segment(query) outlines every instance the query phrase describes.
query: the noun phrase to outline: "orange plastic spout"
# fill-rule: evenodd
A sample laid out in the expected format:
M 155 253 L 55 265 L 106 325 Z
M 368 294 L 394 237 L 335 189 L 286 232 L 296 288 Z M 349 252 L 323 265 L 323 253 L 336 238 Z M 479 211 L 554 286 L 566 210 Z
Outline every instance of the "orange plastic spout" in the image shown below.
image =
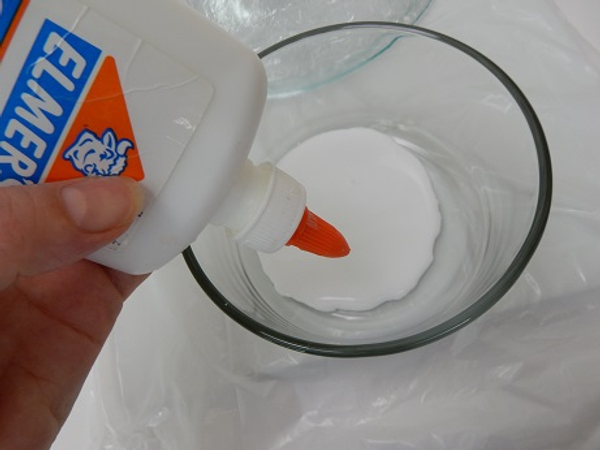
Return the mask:
M 337 258 L 347 256 L 350 252 L 350 248 L 346 240 L 340 232 L 334 227 L 306 208 L 297 229 L 286 245 L 290 246 L 294 246 L 300 249 L 317 255 L 332 258 Z

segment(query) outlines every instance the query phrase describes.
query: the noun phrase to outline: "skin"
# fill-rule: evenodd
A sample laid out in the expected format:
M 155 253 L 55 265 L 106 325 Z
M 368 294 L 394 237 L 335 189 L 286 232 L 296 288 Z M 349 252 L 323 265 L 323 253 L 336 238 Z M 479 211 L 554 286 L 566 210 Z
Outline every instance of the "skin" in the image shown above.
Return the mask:
M 0 449 L 25 450 L 49 448 L 66 420 L 86 377 L 121 310 L 123 302 L 146 277 L 122 274 L 82 258 L 110 242 L 124 232 L 141 209 L 144 197 L 137 183 L 127 179 L 105 178 L 22 187 L 0 187 Z

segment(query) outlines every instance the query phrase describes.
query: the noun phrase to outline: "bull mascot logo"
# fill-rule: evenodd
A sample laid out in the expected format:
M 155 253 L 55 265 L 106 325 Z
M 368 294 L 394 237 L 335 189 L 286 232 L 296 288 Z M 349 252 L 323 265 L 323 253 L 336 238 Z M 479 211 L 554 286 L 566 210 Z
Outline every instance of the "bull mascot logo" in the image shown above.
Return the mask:
M 123 139 L 119 140 L 113 130 L 109 128 L 105 130 L 101 137 L 88 130 L 84 130 L 78 137 L 75 143 L 65 151 L 63 158 L 70 161 L 76 170 L 86 176 L 113 176 L 120 175 L 125 169 L 127 165 L 127 152 L 135 146 L 130 139 Z

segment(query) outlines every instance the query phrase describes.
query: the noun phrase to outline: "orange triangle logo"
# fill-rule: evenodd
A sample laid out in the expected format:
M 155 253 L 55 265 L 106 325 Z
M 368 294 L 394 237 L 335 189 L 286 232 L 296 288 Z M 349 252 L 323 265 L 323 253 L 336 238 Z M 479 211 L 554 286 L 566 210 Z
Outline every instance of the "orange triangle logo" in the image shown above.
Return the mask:
M 126 176 L 139 181 L 145 177 L 115 61 L 113 57 L 106 57 L 67 135 L 63 145 L 48 174 L 46 181 L 55 181 L 87 176 Z

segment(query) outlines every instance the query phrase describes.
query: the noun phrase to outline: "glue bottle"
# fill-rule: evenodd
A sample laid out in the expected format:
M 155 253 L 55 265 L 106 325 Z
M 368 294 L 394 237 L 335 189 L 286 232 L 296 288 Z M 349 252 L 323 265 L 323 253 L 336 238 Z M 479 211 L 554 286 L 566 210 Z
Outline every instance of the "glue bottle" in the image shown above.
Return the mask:
M 306 209 L 306 191 L 294 179 L 269 164 L 256 166 L 247 159 L 266 100 L 266 76 L 261 62 L 254 53 L 192 9 L 175 0 L 28 0 L 0 2 L 0 185 L 43 183 L 86 176 L 126 176 L 138 180 L 148 193 L 143 212 L 123 236 L 90 256 L 91 260 L 128 273 L 146 273 L 159 268 L 187 247 L 209 223 L 226 227 L 231 237 L 241 244 L 263 252 L 273 252 L 288 244 L 325 256 L 343 256 L 350 250 L 340 233 Z

